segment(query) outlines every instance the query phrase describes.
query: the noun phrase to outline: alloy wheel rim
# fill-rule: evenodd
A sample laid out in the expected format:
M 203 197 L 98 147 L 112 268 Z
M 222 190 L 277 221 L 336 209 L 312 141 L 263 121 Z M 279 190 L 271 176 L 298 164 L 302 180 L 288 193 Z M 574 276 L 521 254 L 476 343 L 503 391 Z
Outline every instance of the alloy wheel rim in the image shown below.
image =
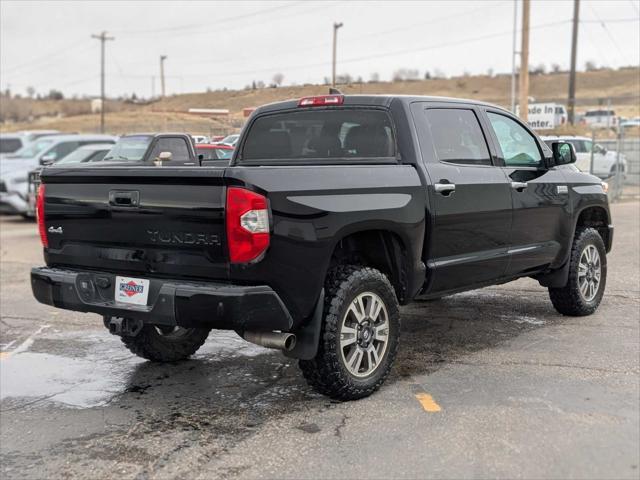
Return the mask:
M 598 292 L 601 280 L 601 262 L 599 253 L 596 247 L 592 245 L 588 245 L 581 253 L 578 269 L 578 285 L 580 293 L 583 299 L 588 302 L 593 301 Z
M 342 320 L 340 327 L 340 343 L 339 348 L 343 363 L 350 374 L 356 377 L 365 377 L 372 374 L 381 364 L 387 349 L 389 341 L 389 318 L 385 304 L 379 296 L 372 292 L 362 292 L 350 304 Z

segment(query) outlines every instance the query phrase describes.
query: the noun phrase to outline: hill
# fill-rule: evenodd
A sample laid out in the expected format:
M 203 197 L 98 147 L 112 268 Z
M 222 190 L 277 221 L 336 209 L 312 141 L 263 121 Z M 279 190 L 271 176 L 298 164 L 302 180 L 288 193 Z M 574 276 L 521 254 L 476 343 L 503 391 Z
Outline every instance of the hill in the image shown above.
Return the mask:
M 107 129 L 114 133 L 137 131 L 177 130 L 208 134 L 225 134 L 239 128 L 243 122 L 242 109 L 286 99 L 328 93 L 326 84 L 271 88 L 219 91 L 173 95 L 146 105 L 136 105 L 110 101 L 106 118 Z M 384 94 L 388 93 L 461 97 L 486 101 L 506 107 L 510 107 L 510 75 L 491 76 L 469 76 L 441 79 L 395 82 L 359 83 L 338 86 L 344 94 Z M 608 100 L 618 114 L 627 117 L 640 116 L 640 68 L 631 67 L 615 70 L 601 70 L 577 73 L 577 112 L 601 105 L 606 105 Z M 99 125 L 99 115 L 89 113 L 89 101 L 82 107 L 75 101 L 62 100 L 58 105 L 60 109 L 52 118 L 52 104 L 47 104 L 47 116 L 30 122 L 5 123 L 0 126 L 1 131 L 12 131 L 31 128 L 55 128 L 65 131 L 96 132 Z M 537 102 L 556 102 L 565 104 L 568 88 L 568 73 L 550 73 L 530 75 L 530 95 Z M 196 107 L 230 109 L 229 119 L 211 119 L 187 114 L 187 109 Z M 4 96 L 0 101 L 4 109 L 16 99 L 7 100 Z M 72 109 L 68 106 L 65 102 L 75 102 Z M 24 102 L 29 99 L 19 99 Z

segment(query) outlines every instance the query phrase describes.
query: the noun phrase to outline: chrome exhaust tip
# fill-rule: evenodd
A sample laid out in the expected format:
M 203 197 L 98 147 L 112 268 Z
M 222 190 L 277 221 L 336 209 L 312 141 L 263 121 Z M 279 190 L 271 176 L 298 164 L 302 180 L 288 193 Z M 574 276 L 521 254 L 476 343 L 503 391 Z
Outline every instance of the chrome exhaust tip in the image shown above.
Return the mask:
M 292 333 L 276 332 L 257 332 L 247 331 L 242 334 L 242 337 L 249 342 L 268 348 L 276 349 L 286 351 L 292 351 L 296 344 L 296 335 Z

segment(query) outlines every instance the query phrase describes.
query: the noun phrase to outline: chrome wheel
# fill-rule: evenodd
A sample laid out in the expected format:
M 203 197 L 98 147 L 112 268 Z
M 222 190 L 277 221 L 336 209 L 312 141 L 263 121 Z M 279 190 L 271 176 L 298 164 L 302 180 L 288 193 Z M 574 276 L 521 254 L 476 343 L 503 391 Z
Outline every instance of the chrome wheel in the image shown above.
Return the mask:
M 601 279 L 601 262 L 599 253 L 597 249 L 594 245 L 587 245 L 581 254 L 578 266 L 578 285 L 580 293 L 583 299 L 588 302 L 592 301 L 597 295 Z
M 371 292 L 365 292 L 358 295 L 350 304 L 342 320 L 340 328 L 340 353 L 343 362 L 350 374 L 359 377 L 364 377 L 373 373 L 381 364 L 387 349 L 389 334 L 389 319 L 386 306 L 379 296 Z

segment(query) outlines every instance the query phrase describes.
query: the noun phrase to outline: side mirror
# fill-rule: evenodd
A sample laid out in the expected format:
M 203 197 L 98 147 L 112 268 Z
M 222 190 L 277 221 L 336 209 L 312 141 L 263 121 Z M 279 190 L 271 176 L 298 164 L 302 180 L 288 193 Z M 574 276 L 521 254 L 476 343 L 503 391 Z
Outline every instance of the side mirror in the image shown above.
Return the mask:
M 595 153 L 602 154 L 606 154 L 607 152 L 607 150 L 602 146 L 598 144 L 595 144 L 593 148 L 594 152 Z
M 577 162 L 576 161 L 576 155 L 575 150 L 572 144 L 565 142 L 553 142 L 552 145 L 553 157 L 555 165 L 565 165 Z
M 198 154 L 197 157 L 199 161 L 205 160 L 204 159 L 204 154 Z
M 54 163 L 56 159 L 56 154 L 52 152 L 45 155 L 41 157 L 40 162 L 41 165 L 50 165 Z
M 159 154 L 158 159 L 161 161 L 170 161 L 172 158 L 172 152 L 164 151 Z
M 172 153 L 171 152 L 163 151 L 165 152 L 160 152 L 160 153 L 156 159 L 154 159 L 154 164 L 157 166 L 162 166 L 163 162 L 168 161 L 170 161 L 172 157 Z

